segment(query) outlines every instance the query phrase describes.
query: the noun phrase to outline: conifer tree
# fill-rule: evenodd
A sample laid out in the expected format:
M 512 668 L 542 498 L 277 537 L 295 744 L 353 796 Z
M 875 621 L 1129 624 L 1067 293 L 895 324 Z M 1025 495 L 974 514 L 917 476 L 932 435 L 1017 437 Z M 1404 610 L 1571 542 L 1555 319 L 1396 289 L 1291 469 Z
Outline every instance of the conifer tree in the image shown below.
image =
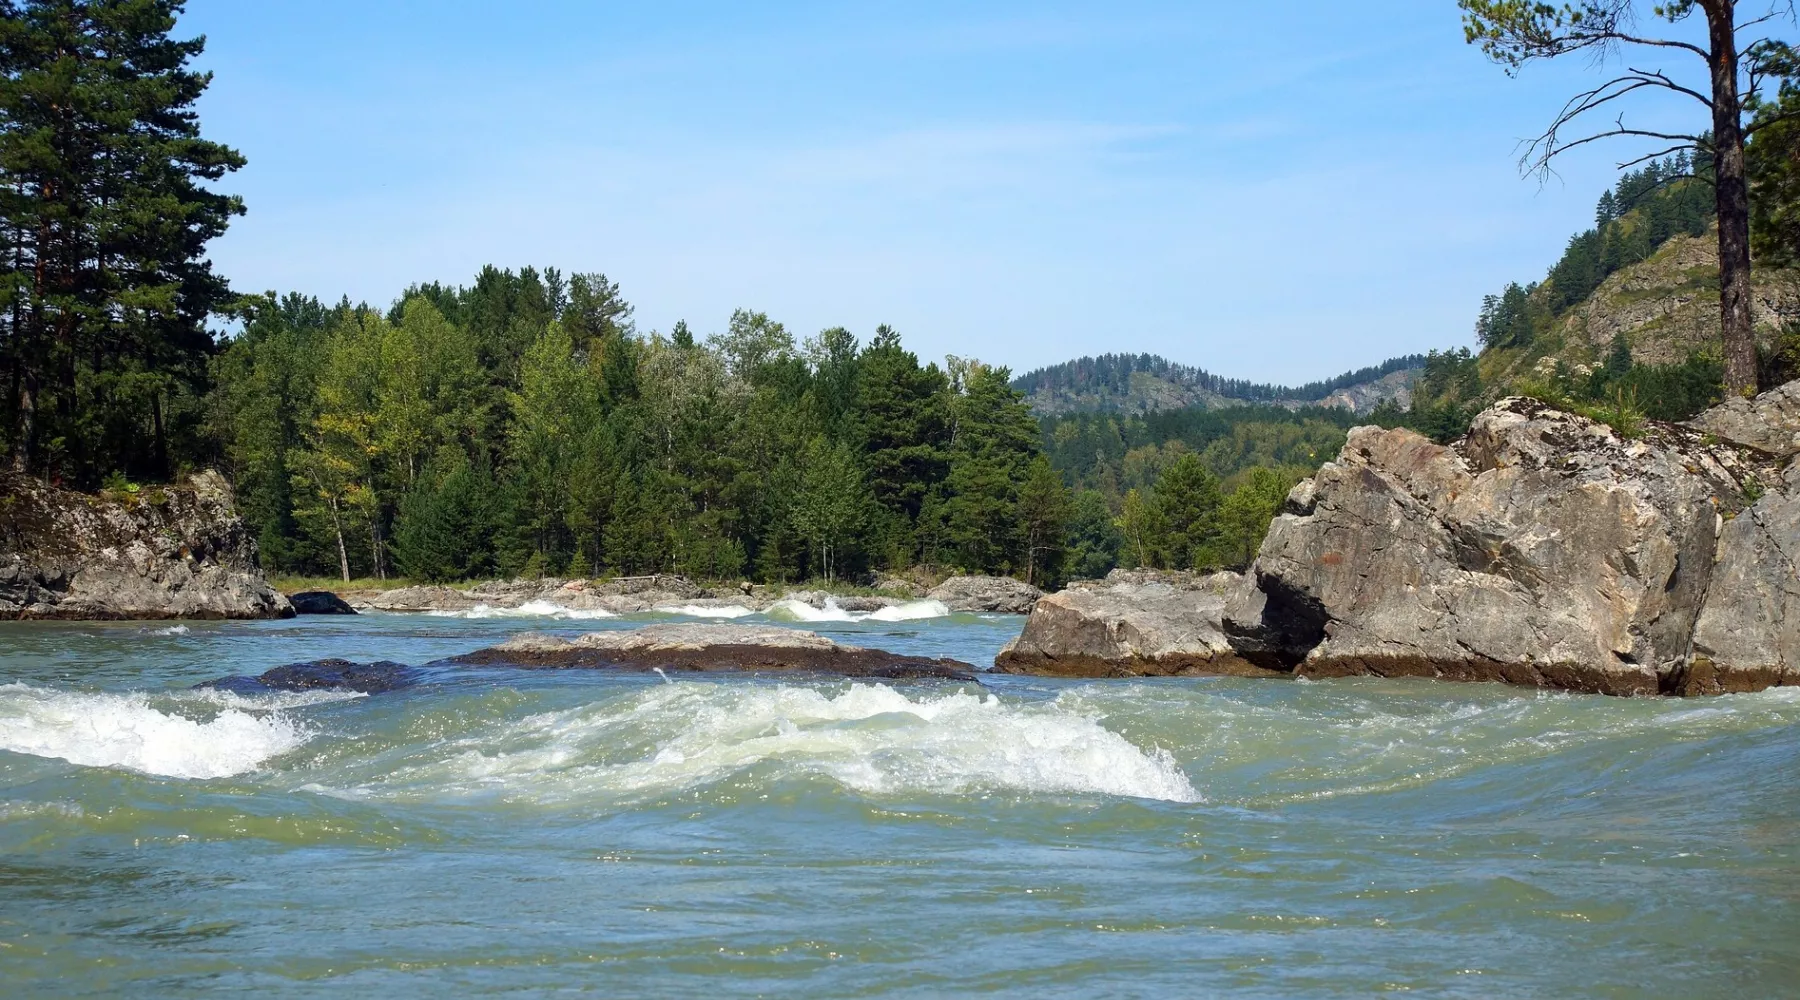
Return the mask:
M 230 296 L 228 285 L 212 269 L 204 250 L 244 208 L 240 200 L 209 187 L 245 162 L 234 149 L 203 139 L 193 107 L 212 79 L 189 68 L 205 41 L 170 37 L 182 5 L 176 0 L 12 0 L 0 5 L 0 242 L 0 356 L 10 389 L 4 432 L 13 469 L 67 477 L 90 485 L 112 470 L 164 477 L 199 447 L 185 427 L 196 421 L 214 344 L 205 322 Z

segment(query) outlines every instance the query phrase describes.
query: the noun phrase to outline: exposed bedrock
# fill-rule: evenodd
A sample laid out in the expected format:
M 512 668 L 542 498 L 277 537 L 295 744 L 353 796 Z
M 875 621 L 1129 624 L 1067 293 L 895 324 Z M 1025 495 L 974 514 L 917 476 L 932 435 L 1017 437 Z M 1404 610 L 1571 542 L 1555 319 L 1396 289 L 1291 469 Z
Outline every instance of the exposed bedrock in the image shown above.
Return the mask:
M 1800 681 L 1800 382 L 1745 400 L 1734 400 L 1684 425 L 1653 424 L 1631 439 L 1600 423 L 1523 398 L 1505 399 L 1478 416 L 1464 439 L 1443 447 L 1407 430 L 1353 429 L 1341 454 L 1292 491 L 1243 582 L 1193 589 L 1121 579 L 1075 587 L 1040 601 L 1022 636 L 996 660 L 1003 671 L 1092 676 L 1240 672 L 1249 667 L 1313 677 L 1369 675 L 1488 681 L 1616 695 L 1724 693 Z
M 1304 676 L 1381 675 L 1491 681 L 1620 695 L 1748 690 L 1783 682 L 1790 657 L 1779 650 L 1794 586 L 1793 564 L 1768 555 L 1794 548 L 1795 520 L 1778 471 L 1788 457 L 1742 446 L 1751 418 L 1734 417 L 1732 437 L 1688 427 L 1653 425 L 1638 439 L 1625 439 L 1604 424 L 1513 397 L 1480 414 L 1465 439 L 1443 448 L 1407 430 L 1354 429 L 1340 456 L 1292 492 L 1250 571 L 1254 582 L 1227 607 L 1224 627 L 1245 656 Z M 1742 400 L 1733 407 L 1755 413 L 1755 404 Z
M 236 513 L 231 488 L 218 473 L 202 472 L 183 485 L 136 488 L 108 498 L 53 488 L 31 477 L 0 473 L 0 617 L 38 619 L 228 619 L 289 617 L 294 613 L 287 599 L 272 589 L 258 565 L 255 542 Z
M 863 678 L 975 680 L 974 667 L 960 661 L 912 656 L 842 644 L 813 632 L 769 626 L 676 623 L 652 625 L 635 629 L 592 632 L 571 638 L 538 633 L 522 634 L 490 648 L 451 658 L 446 663 L 564 669 L 603 669 L 720 672 L 817 673 Z

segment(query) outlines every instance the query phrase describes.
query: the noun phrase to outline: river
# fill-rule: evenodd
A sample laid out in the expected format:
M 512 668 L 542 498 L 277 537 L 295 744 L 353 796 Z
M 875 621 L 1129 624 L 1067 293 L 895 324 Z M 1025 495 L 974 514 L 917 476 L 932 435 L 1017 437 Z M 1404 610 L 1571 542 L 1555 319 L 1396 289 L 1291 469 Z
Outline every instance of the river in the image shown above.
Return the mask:
M 1354 997 L 1404 990 L 1445 997 L 1777 997 L 1800 989 L 1800 689 L 1703 700 L 1629 700 L 1431 682 L 1204 679 L 1077 682 L 993 676 L 982 686 L 465 669 L 397 693 L 232 695 L 189 689 L 201 680 L 325 656 L 421 663 L 482 647 L 524 627 L 573 632 L 657 620 L 372 615 L 250 623 L 0 624 L 0 983 L 6 996 L 469 996 L 587 990 L 614 996 L 932 997 L 936 995 Z M 809 622 L 843 641 L 986 664 L 1023 623 L 1017 616 Z

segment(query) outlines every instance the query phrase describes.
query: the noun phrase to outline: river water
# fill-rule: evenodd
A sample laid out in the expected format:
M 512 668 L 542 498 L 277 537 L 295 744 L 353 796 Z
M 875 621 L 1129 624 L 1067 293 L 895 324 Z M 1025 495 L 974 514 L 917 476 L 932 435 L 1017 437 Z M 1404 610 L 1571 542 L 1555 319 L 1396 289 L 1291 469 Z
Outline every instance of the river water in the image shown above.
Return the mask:
M 377 615 L 256 623 L 0 625 L 0 992 L 8 996 L 182 996 L 226 992 L 402 998 L 589 990 L 605 995 L 838 997 L 943 995 L 1349 997 L 1404 990 L 1449 997 L 1770 997 L 1800 994 L 1800 690 L 1692 701 L 1612 699 L 1428 682 L 1189 679 L 1077 683 L 995 676 L 985 686 L 482 670 L 448 672 L 417 688 L 383 695 L 234 695 L 188 690 L 196 681 L 324 656 L 426 663 L 530 627 L 573 632 L 647 620 Z M 961 615 L 897 621 L 821 621 L 808 626 L 859 644 L 987 664 L 1023 619 Z

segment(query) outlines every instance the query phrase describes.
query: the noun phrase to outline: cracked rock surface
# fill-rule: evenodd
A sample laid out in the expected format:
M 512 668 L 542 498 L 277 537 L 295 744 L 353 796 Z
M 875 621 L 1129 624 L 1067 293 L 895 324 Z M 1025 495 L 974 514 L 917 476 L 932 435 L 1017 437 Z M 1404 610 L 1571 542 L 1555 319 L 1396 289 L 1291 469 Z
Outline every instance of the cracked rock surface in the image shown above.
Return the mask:
M 1235 650 L 1251 662 L 1304 676 L 1381 675 L 1493 681 L 1618 695 L 1741 691 L 1800 681 L 1800 613 L 1793 558 L 1800 549 L 1800 503 L 1788 495 L 1783 469 L 1800 449 L 1792 431 L 1800 387 L 1792 384 L 1752 400 L 1733 401 L 1686 426 L 1657 424 L 1630 440 L 1606 425 L 1523 398 L 1506 398 L 1478 416 L 1463 440 L 1441 447 L 1406 429 L 1355 428 L 1338 458 L 1294 490 L 1221 622 Z
M 0 617 L 38 619 L 242 619 L 290 617 L 294 612 L 288 601 L 270 586 L 257 562 L 256 543 L 237 514 L 230 485 L 216 472 L 201 472 L 180 486 L 145 487 L 117 498 L 98 497 L 48 486 L 33 477 L 0 473 Z

